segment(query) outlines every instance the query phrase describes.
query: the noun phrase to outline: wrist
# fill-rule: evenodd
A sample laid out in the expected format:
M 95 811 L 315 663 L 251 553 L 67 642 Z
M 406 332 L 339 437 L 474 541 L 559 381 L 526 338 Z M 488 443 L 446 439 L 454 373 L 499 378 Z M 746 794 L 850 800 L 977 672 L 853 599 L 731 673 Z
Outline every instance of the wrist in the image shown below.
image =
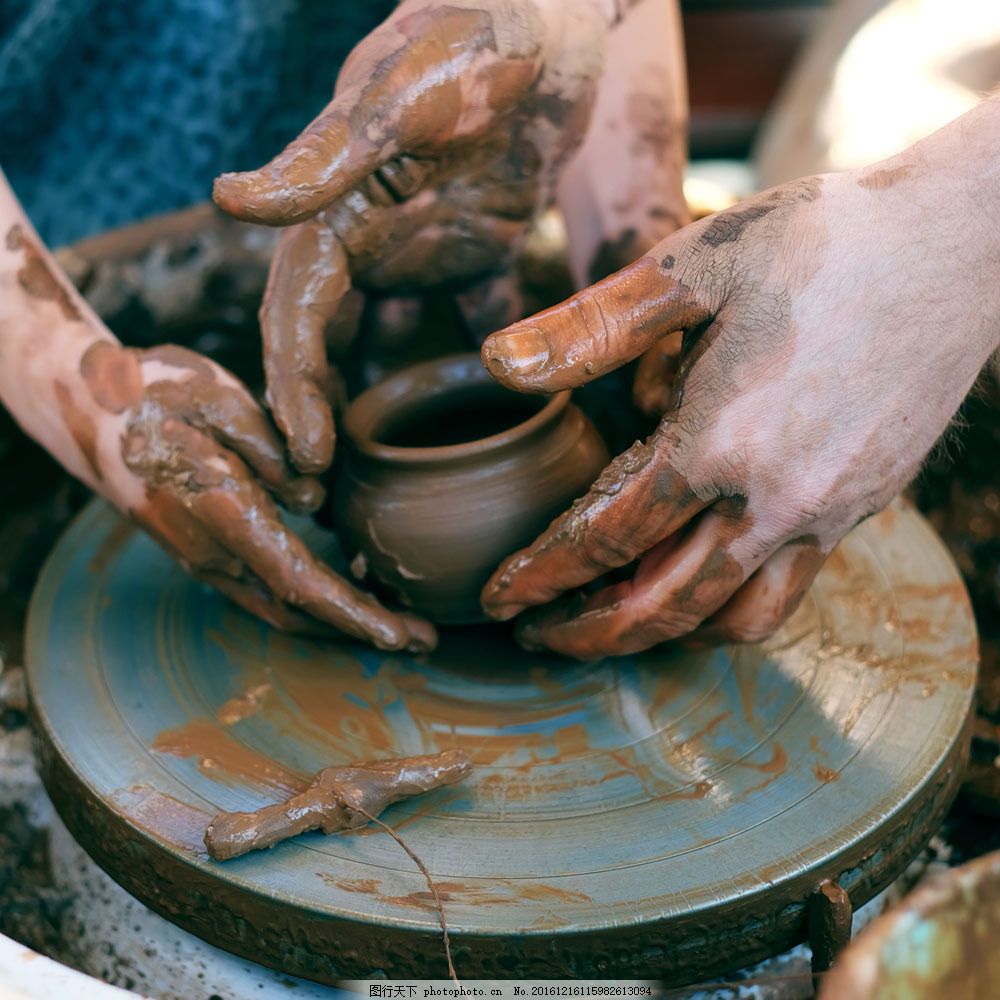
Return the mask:
M 114 447 L 107 441 L 101 413 L 87 391 L 80 369 L 84 353 L 99 340 L 119 344 L 78 294 L 38 238 L 0 172 L 0 399 L 23 430 L 51 453 L 66 469 L 94 489 L 104 493 L 99 454 L 104 447 Z
M 937 172 L 945 179 L 946 196 L 954 200 L 952 204 L 941 203 L 942 213 L 950 213 L 952 241 L 962 260 L 963 271 L 968 277 L 968 294 L 974 296 L 984 318 L 984 327 L 979 338 L 986 360 L 1000 348 L 1000 97 L 994 95 L 940 131 L 940 147 L 935 150 Z

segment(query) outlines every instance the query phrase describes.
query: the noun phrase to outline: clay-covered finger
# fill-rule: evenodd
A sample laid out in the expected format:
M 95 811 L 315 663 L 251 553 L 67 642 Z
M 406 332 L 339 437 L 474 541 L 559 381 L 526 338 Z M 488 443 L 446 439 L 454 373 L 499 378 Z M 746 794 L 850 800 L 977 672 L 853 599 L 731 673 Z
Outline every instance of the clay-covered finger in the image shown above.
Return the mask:
M 146 390 L 147 401 L 162 407 L 164 413 L 171 413 L 210 433 L 222 444 L 239 454 L 263 483 L 275 493 L 290 510 L 310 514 L 321 505 L 325 496 L 323 487 L 316 478 L 297 475 L 286 461 L 284 448 L 276 430 L 245 388 L 228 380 L 222 384 L 207 374 L 197 374 L 184 381 L 166 380 L 152 383 Z
M 797 608 L 827 558 L 814 540 L 804 539 L 786 544 L 770 557 L 721 609 L 692 634 L 692 638 L 707 643 L 755 643 L 763 641 L 775 632 Z
M 260 313 L 268 400 L 276 422 L 286 438 L 292 462 L 299 471 L 307 474 L 323 472 L 331 464 L 336 441 L 331 401 L 331 373 L 326 353 L 325 329 L 352 286 L 346 252 L 330 228 L 316 220 L 283 233 L 275 252 Z
M 331 629 L 303 615 L 297 614 L 279 601 L 255 579 L 249 579 L 244 563 L 220 544 L 178 499 L 173 489 L 148 486 L 144 505 L 133 512 L 133 517 L 150 536 L 192 576 L 221 592 L 255 616 L 282 630 L 304 633 L 323 631 L 328 634 Z
M 482 594 L 482 607 L 492 618 L 509 619 L 528 606 L 547 603 L 562 593 L 570 591 L 628 563 L 682 527 L 714 498 L 712 490 L 691 482 L 672 464 L 676 459 L 673 434 L 660 431 L 644 443 L 638 443 L 618 457 L 603 472 L 586 495 L 553 522 L 532 545 L 508 558 L 491 577 Z
M 688 536 L 668 538 L 641 557 L 632 579 L 612 585 L 588 598 L 560 602 L 551 608 L 531 613 L 518 627 L 519 640 L 531 648 L 543 648 L 580 659 L 635 653 L 694 631 L 702 621 L 722 606 L 746 579 L 749 572 L 731 553 L 735 522 L 714 512 L 707 512 Z
M 259 581 L 249 581 L 211 572 L 194 572 L 197 579 L 219 591 L 251 614 L 279 630 L 301 634 L 330 634 L 332 630 L 316 620 L 295 612 L 282 602 L 278 601 Z
M 195 575 L 204 572 L 216 577 L 238 578 L 244 573 L 244 564 L 217 542 L 177 499 L 170 488 L 147 481 L 144 503 L 130 512 L 132 519 L 139 524 L 150 537 L 187 571 Z
M 674 271 L 674 257 L 662 248 L 670 245 L 670 239 L 648 255 L 554 307 L 541 312 L 490 336 L 481 347 L 484 364 L 499 382 L 519 391 L 550 392 L 582 385 L 634 359 L 673 331 L 695 329 L 708 323 L 713 316 L 707 304 Z
M 358 589 L 320 563 L 297 536 L 284 527 L 267 497 L 250 480 L 235 478 L 231 482 L 198 497 L 192 505 L 194 514 L 233 551 L 240 555 L 255 574 L 262 579 L 281 601 L 352 636 L 369 641 L 381 649 L 426 651 L 436 645 L 436 635 L 429 624 L 411 615 L 391 612 L 370 595 Z
M 299 537 L 285 527 L 269 494 L 256 482 L 240 458 L 183 420 L 144 409 L 129 425 L 123 448 L 125 463 L 155 488 L 170 490 L 217 544 L 238 558 L 265 584 L 277 600 L 353 636 L 370 641 L 381 649 L 427 650 L 437 644 L 433 627 L 412 615 L 392 613 L 371 596 L 355 588 L 314 557 Z
M 301 512 L 312 512 L 322 504 L 325 492 L 317 479 L 297 475 L 287 462 L 283 444 L 275 429 L 244 384 L 207 357 L 178 345 L 165 344 L 133 353 L 141 363 L 141 378 L 145 380 L 146 406 L 155 408 L 161 415 L 174 414 L 210 431 L 216 439 L 239 453 L 264 483 L 291 509 Z
M 399 200 L 412 195 L 424 178 L 414 155 L 424 158 L 442 149 L 453 136 L 465 141 L 475 137 L 500 110 L 517 102 L 538 72 L 533 57 L 498 59 L 497 48 L 510 46 L 509 32 L 499 37 L 491 11 L 441 4 L 394 16 L 363 40 L 344 64 L 333 101 L 282 153 L 256 171 L 223 175 L 216 180 L 213 196 L 222 209 L 244 220 L 273 225 L 286 225 L 306 220 L 378 174 L 373 181 Z
M 269 163 L 254 171 L 221 174 L 214 182 L 213 199 L 220 208 L 237 218 L 261 224 L 282 226 L 294 224 L 310 218 L 364 180 L 396 152 L 396 145 L 379 121 L 372 121 L 372 135 L 355 125 L 347 100 L 333 101 L 306 129 Z

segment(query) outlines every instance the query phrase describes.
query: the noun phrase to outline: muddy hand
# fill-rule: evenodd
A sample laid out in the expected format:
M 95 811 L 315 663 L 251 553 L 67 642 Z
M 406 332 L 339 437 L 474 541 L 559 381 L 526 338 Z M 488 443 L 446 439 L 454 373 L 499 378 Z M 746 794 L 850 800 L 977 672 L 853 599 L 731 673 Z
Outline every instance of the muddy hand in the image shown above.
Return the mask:
M 313 511 L 323 502 L 323 490 L 316 480 L 299 477 L 287 464 L 278 434 L 242 384 L 214 363 L 192 351 L 170 346 L 139 350 L 122 347 L 78 294 L 36 235 L 0 171 L 0 319 L 0 399 L 21 426 L 71 473 L 144 527 L 193 574 L 217 587 L 255 614 L 282 628 L 335 628 L 389 649 L 432 647 L 436 638 L 430 625 L 411 616 L 393 614 L 337 576 L 312 556 L 301 540 L 282 525 L 274 498 L 295 511 Z
M 520 625 L 523 641 L 578 657 L 631 653 L 692 632 L 720 641 L 758 641 L 773 631 L 794 609 L 833 546 L 859 521 L 884 507 L 912 477 L 1000 342 L 1000 286 L 989 275 L 997 254 L 997 202 L 984 197 L 988 178 L 977 178 L 964 147 L 978 136 L 985 150 L 1000 130 L 1000 105 L 995 99 L 891 161 L 855 172 L 806 179 L 780 187 L 681 230 L 631 266 L 561 304 L 490 337 L 483 346 L 483 360 L 501 383 L 524 391 L 546 392 L 582 384 L 636 358 L 672 329 L 684 330 L 678 382 L 671 408 L 654 434 L 617 458 L 589 492 L 532 544 L 501 566 L 483 591 L 484 608 L 497 619 L 537 606 Z M 628 578 L 584 595 L 578 591 L 607 572 L 633 565 Z
M 297 476 L 287 464 L 277 432 L 242 384 L 205 357 L 172 345 L 138 351 L 99 341 L 82 356 L 81 373 L 94 402 L 121 426 L 121 458 L 126 469 L 144 485 L 142 502 L 128 506 L 129 513 L 194 575 L 218 588 L 247 609 L 281 628 L 300 628 L 324 624 L 385 649 L 429 648 L 435 640 L 431 627 L 410 615 L 395 615 L 330 571 L 280 519 L 274 497 L 291 510 L 310 513 L 323 501 L 323 489 L 315 479 Z
M 329 322 L 347 309 L 348 296 L 410 294 L 436 287 L 448 287 L 472 332 L 484 334 L 516 318 L 505 283 L 514 253 L 532 218 L 551 201 L 559 167 L 582 139 L 602 64 L 606 36 L 618 8 L 601 0 L 583 0 L 570 10 L 559 0 L 404 0 L 390 18 L 355 48 L 340 74 L 332 102 L 278 157 L 257 171 L 220 176 L 213 195 L 223 209 L 244 220 L 289 228 L 278 244 L 261 312 L 269 402 L 297 469 L 308 474 L 324 470 L 331 462 L 336 437 L 328 397 L 329 373 L 323 334 Z M 354 326 L 361 311 L 351 304 Z

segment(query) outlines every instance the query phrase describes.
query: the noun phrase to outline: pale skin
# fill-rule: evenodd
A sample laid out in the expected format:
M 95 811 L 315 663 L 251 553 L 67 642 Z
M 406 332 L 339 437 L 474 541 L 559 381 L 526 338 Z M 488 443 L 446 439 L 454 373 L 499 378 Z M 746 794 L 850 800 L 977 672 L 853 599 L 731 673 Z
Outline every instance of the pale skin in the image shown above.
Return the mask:
M 676 0 L 448 0 L 403 0 L 390 18 L 352 51 L 337 80 L 333 100 L 290 146 L 260 170 L 218 178 L 213 197 L 224 210 L 247 221 L 287 227 L 276 252 L 261 312 L 269 406 L 288 443 L 291 462 L 301 473 L 319 473 L 330 465 L 336 443 L 326 339 L 342 344 L 354 337 L 365 296 L 379 309 L 378 326 L 402 337 L 414 313 L 406 297 L 434 288 L 450 290 L 471 334 L 481 337 L 518 317 L 519 301 L 509 270 L 530 223 L 559 195 L 577 250 L 576 268 L 592 280 L 592 263 L 603 252 L 605 274 L 624 264 L 685 221 L 681 184 L 685 101 Z M 631 190 L 596 165 L 613 127 L 634 168 Z M 589 122 L 592 138 L 556 192 L 563 169 L 586 136 Z M 634 35 L 616 46 L 611 36 L 620 24 Z M 662 109 L 651 104 L 651 89 L 661 93 Z
M 484 608 L 498 620 L 524 613 L 518 628 L 523 642 L 580 658 L 632 653 L 669 639 L 755 642 L 769 636 L 794 609 L 832 548 L 859 521 L 881 509 L 910 481 L 1000 343 L 1000 100 L 993 98 L 897 157 L 861 170 L 794 181 L 681 230 L 620 272 L 551 309 L 492 335 L 483 345 L 483 360 L 500 382 L 522 391 L 545 392 L 581 385 L 633 359 L 670 330 L 684 329 L 684 349 L 670 407 L 655 434 L 616 459 L 591 491 L 532 544 L 500 566 L 483 593 Z M 626 580 L 583 593 L 606 572 L 635 564 Z

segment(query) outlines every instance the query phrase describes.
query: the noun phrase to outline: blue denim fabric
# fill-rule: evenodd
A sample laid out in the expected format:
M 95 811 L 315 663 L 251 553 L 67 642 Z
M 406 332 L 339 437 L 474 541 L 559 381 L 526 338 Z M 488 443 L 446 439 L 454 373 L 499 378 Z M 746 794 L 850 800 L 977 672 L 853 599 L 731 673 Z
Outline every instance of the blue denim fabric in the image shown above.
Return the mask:
M 213 178 L 222 171 L 257 167 L 281 149 L 329 100 L 339 67 L 350 49 L 393 10 L 395 0 L 0 0 L 0 163 L 45 241 L 54 247 L 153 214 L 179 208 L 209 197 Z

